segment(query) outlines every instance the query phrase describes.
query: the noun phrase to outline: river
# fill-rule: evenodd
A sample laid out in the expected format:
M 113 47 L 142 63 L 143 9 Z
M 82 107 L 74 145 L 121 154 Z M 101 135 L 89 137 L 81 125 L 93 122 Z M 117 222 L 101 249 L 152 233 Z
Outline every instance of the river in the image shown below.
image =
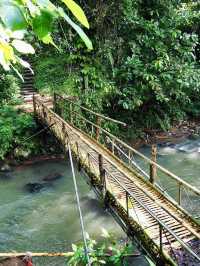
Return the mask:
M 200 175 L 199 177 L 200 169 L 200 138 L 194 140 L 190 139 L 186 139 L 180 143 L 169 143 L 158 145 L 158 149 L 157 160 L 159 164 L 178 176 L 193 186 L 200 190 Z M 199 197 L 196 196 L 188 190 L 182 188 L 182 206 L 188 210 L 194 217 L 200 217 L 200 210 Z M 170 194 L 173 198 L 177 199 L 178 189 L 177 185 L 170 178 L 158 171 L 158 176 L 157 183 Z M 149 158 L 151 151 L 150 146 L 144 146 L 139 150 Z M 149 167 L 142 162 L 137 157 L 136 160 L 141 167 L 148 173 Z
M 70 166 L 69 162 L 59 161 L 53 162 L 51 161 L 18 168 L 9 174 L 11 178 L 6 178 L 1 173 L 0 184 L 0 252 L 16 251 L 20 252 L 29 251 L 40 252 L 61 251 L 63 252 L 71 250 L 71 244 L 81 240 L 81 232 Z M 158 159 L 159 163 L 175 173 L 196 187 L 200 189 L 200 179 L 199 175 L 200 169 L 200 139 L 196 140 L 187 140 L 179 144 L 170 144 L 158 147 Z M 123 231 L 110 214 L 105 211 L 81 174 L 76 172 L 81 201 L 81 207 L 83 212 L 85 225 L 87 232 L 94 238 L 98 239 L 101 234 L 101 228 L 103 227 L 114 234 L 118 239 L 125 238 Z M 38 193 L 31 193 L 26 190 L 24 186 L 28 183 L 38 182 L 41 183 L 43 178 L 48 175 L 56 172 L 62 173 L 62 177 L 51 184 L 45 187 Z M 34 259 L 35 264 L 44 266 L 57 265 L 62 266 L 66 264 L 63 258 L 47 259 Z M 140 150 L 147 155 L 150 156 L 150 148 L 147 145 Z M 146 265 L 142 260 L 139 265 Z M 168 181 L 163 180 L 164 184 Z
M 52 162 L 43 162 L 29 166 L 19 167 L 7 175 L 0 173 L 0 252 L 13 252 L 11 251 L 24 252 L 28 251 L 37 252 L 66 252 L 71 250 L 71 244 L 76 243 L 82 240 L 78 212 L 75 197 L 71 171 L 69 162 L 61 161 Z M 121 228 L 110 214 L 106 212 L 87 183 L 85 178 L 81 174 L 76 171 L 78 186 L 80 195 L 81 205 L 86 230 L 93 239 L 100 239 L 102 231 L 101 229 L 104 228 L 114 235 L 118 240 L 127 238 Z M 58 172 L 63 175 L 61 178 L 44 187 L 40 192 L 35 193 L 31 193 L 24 188 L 27 183 L 43 183 L 42 179 L 47 175 Z M 67 265 L 64 258 L 34 258 L 34 266 L 62 266 Z M 149 265 L 145 259 L 144 256 L 140 256 L 134 259 L 142 266 Z

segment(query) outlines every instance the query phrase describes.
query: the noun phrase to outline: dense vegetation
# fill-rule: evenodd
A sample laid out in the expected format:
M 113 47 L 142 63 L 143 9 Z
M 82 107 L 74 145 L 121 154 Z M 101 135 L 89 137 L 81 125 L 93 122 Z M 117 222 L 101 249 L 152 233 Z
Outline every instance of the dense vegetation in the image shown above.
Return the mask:
M 85 44 L 91 49 L 91 43 L 80 27 L 76 32 L 65 16 L 61 15 L 57 5 L 66 9 L 66 1 L 55 1 L 52 10 L 46 10 L 45 1 L 34 2 L 35 9 L 25 8 L 26 1 L 9 0 L 9 4 L 13 1 L 20 5 L 21 11 L 26 10 L 25 17 L 28 18 L 28 22 L 21 19 L 20 29 L 31 27 L 29 35 L 12 34 L 16 31 L 15 16 L 11 16 L 11 20 L 6 20 L 6 10 L 3 14 L 1 6 L 0 11 L 1 20 L 0 25 L 1 56 L 1 65 L 11 68 L 17 61 L 28 68 L 30 66 L 20 60 L 18 56 L 26 51 L 32 53 L 34 47 L 36 51 L 33 67 L 35 72 L 35 85 L 38 90 L 48 94 L 55 91 L 59 93 L 78 96 L 80 103 L 94 110 L 124 121 L 130 126 L 125 132 L 126 136 L 132 138 L 140 136 L 146 128 L 168 130 L 173 124 L 183 119 L 198 118 L 200 113 L 200 70 L 199 66 L 200 54 L 199 36 L 200 28 L 200 5 L 198 1 L 164 0 L 156 0 L 150 1 L 146 0 L 98 1 L 77 1 L 83 8 L 90 23 L 90 29 L 86 32 L 93 44 L 94 50 L 87 50 Z M 19 83 L 14 72 L 6 72 L 1 69 L 0 88 L 1 95 L 0 100 L 1 110 L 7 112 L 7 105 L 15 103 L 19 90 Z M 88 28 L 87 19 L 72 12 L 78 21 Z M 16 45 L 13 38 L 23 38 L 20 45 Z M 19 68 L 15 66 L 15 71 L 22 72 Z M 0 149 L 4 149 L 4 144 L 0 144 Z M 47 46 L 48 42 L 54 45 Z M 69 11 L 65 14 L 71 16 Z M 4 29 L 5 25 L 10 31 Z M 78 36 L 77 31 L 82 38 Z
M 200 74 L 199 61 L 199 32 L 200 26 L 199 3 L 195 1 L 178 1 L 174 0 L 166 1 L 162 0 L 148 1 L 134 1 L 130 0 L 116 1 L 109 0 L 105 2 L 95 1 L 79 2 L 84 8 L 91 25 L 91 29 L 88 33 L 94 45 L 94 50 L 89 52 L 85 50 L 82 42 L 62 20 L 54 37 L 62 53 L 51 49 L 46 50 L 42 45 L 35 65 L 36 75 L 35 84 L 38 89 L 51 92 L 56 90 L 62 93 L 79 96 L 82 103 L 88 107 L 125 121 L 134 128 L 160 128 L 166 130 L 175 122 L 190 117 L 198 117 L 200 112 L 199 105 Z
M 41 151 L 40 146 L 38 144 L 39 140 L 34 141 L 30 137 L 37 129 L 32 116 L 24 113 L 14 106 L 20 103 L 20 85 L 18 79 L 12 74 L 11 69 L 23 82 L 22 67 L 31 69 L 30 64 L 21 56 L 28 54 L 34 54 L 35 50 L 31 43 L 33 43 L 37 46 L 36 40 L 45 44 L 51 44 L 57 48 L 51 36 L 54 21 L 58 20 L 62 18 L 75 30 L 85 43 L 88 49 L 92 49 L 92 43 L 82 29 L 75 23 L 69 17 L 61 6 L 55 6 L 51 1 L 47 0 L 39 1 L 4 0 L 0 2 L 0 64 L 2 68 L 0 70 L 0 130 L 0 160 L 14 155 L 17 158 L 26 158 L 31 154 Z M 87 28 L 90 28 L 87 19 L 81 7 L 72 0 L 68 1 L 62 0 L 63 6 L 67 7 L 67 11 L 70 11 L 81 24 Z M 28 137 L 29 142 L 25 141 Z

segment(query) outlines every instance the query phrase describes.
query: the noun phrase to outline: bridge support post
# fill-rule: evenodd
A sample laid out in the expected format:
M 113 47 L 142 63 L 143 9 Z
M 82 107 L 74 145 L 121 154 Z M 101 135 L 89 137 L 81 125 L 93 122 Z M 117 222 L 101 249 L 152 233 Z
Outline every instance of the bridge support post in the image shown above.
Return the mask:
M 150 181 L 153 185 L 154 184 L 156 179 L 157 173 L 157 168 L 154 164 L 150 164 Z M 151 156 L 151 160 L 156 163 L 157 159 L 157 147 L 154 143 L 154 145 L 152 145 Z
M 73 124 L 73 106 L 71 102 L 70 105 L 70 123 Z
M 160 254 L 162 254 L 163 250 L 163 245 L 162 241 L 163 229 L 162 225 L 160 223 L 159 227 L 159 231 L 160 245 Z
M 99 166 L 99 172 L 100 180 L 102 181 L 103 170 L 103 157 L 100 153 L 98 156 Z M 101 181 L 101 185 L 102 183 Z
M 126 193 L 126 201 L 127 215 L 129 219 L 129 196 L 127 192 Z
M 182 195 L 182 185 L 180 182 L 178 185 L 178 203 L 181 207 Z
M 100 133 L 101 117 L 97 116 L 96 125 L 97 123 L 96 132 L 96 140 L 99 141 Z

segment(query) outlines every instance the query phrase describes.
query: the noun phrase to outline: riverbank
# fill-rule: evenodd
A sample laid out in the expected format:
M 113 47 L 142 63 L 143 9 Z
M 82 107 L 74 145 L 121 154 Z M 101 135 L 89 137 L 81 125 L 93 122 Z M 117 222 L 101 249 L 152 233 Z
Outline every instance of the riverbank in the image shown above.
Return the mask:
M 12 171 L 12 169 L 18 170 L 23 168 L 23 167 L 32 165 L 44 162 L 48 162 L 52 161 L 55 162 L 64 160 L 65 158 L 64 154 L 53 154 L 51 155 L 42 155 L 34 156 L 28 159 L 23 159 L 25 160 L 18 161 L 14 159 L 9 159 L 5 160 L 0 163 L 0 173 L 3 172 L 8 172 Z
M 171 144 L 176 144 L 181 142 L 188 138 L 195 140 L 196 139 L 200 137 L 200 121 L 198 120 L 192 120 L 190 121 L 182 121 L 178 123 L 175 124 L 170 130 L 166 131 L 159 130 L 155 129 L 145 129 L 144 132 L 144 136 L 143 138 L 139 138 L 130 143 L 135 149 L 139 149 L 140 148 L 144 145 L 148 145 L 157 144 L 163 145 L 173 143 Z

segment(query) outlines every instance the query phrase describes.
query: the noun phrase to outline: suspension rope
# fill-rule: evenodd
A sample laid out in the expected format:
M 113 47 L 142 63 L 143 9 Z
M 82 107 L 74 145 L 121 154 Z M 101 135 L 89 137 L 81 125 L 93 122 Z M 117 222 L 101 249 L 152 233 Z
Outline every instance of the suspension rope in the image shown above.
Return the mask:
M 82 213 L 80 205 L 80 200 L 78 190 L 76 179 L 74 168 L 74 166 L 72 156 L 70 144 L 68 141 L 68 149 L 70 161 L 72 173 L 74 185 L 76 197 L 77 203 L 79 214 L 81 227 L 82 235 L 84 242 L 84 250 L 86 258 L 88 263 L 88 264 L 86 265 L 91 266 L 91 264 L 89 256 L 89 252 L 86 238 L 85 234 L 85 230 L 84 225 Z
M 24 139 L 23 141 L 22 139 L 22 143 L 19 144 L 14 146 L 14 148 L 16 148 L 20 146 L 21 144 L 26 142 L 30 140 L 39 135 L 45 131 L 49 129 L 53 126 L 54 126 L 54 125 L 56 122 L 52 124 L 48 126 L 47 126 L 44 128 L 35 133 L 29 137 Z

